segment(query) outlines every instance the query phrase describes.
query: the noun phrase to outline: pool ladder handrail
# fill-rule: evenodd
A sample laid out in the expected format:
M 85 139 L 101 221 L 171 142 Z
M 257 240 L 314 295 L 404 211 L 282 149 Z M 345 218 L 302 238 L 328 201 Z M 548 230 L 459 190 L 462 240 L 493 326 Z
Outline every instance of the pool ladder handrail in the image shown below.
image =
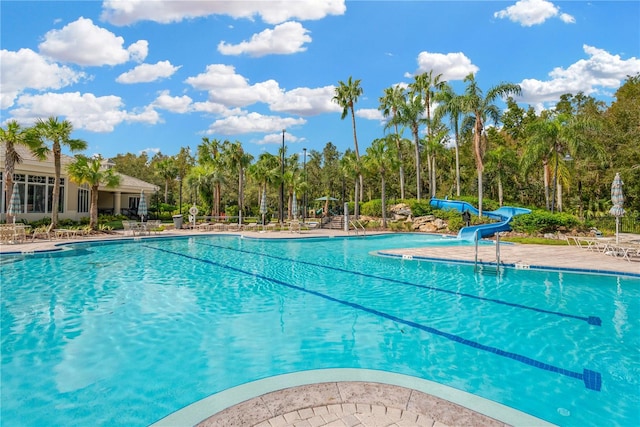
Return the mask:
M 500 232 L 495 233 L 496 239 L 495 243 L 496 249 L 496 273 L 498 274 L 500 271 L 501 258 L 500 251 Z M 474 271 L 478 273 L 478 244 L 479 240 L 478 235 L 478 229 L 474 233 L 475 250 Z
M 353 226 L 355 231 L 356 235 L 359 235 L 359 231 L 362 230 L 363 235 L 366 235 L 366 230 L 363 224 L 358 220 L 349 220 L 349 224 Z M 352 228 L 349 228 L 349 233 L 351 229 Z

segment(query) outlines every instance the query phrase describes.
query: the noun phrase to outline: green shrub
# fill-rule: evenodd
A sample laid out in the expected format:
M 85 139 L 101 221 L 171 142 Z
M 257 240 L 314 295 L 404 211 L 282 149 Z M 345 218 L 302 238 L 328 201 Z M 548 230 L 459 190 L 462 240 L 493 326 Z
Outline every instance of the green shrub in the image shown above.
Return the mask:
M 433 210 L 429 200 L 406 199 L 408 200 L 403 201 L 409 206 L 414 217 L 424 216 L 432 214 Z
M 360 210 L 360 214 L 362 215 L 376 217 L 382 217 L 382 206 L 381 199 L 375 199 L 367 202 L 362 203 Z
M 568 230 L 581 227 L 581 223 L 575 216 L 564 213 L 553 213 L 543 210 L 534 210 L 531 214 L 521 215 L 514 217 L 511 226 L 513 230 L 517 232 L 534 233 L 552 233 L 556 232 L 560 229 Z

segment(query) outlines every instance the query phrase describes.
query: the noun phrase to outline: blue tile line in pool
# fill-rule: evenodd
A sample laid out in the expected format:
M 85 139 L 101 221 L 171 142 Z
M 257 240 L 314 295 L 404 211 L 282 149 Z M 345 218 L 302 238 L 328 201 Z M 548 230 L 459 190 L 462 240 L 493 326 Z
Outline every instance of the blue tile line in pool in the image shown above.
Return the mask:
M 235 267 L 222 264 L 208 259 L 204 259 L 178 252 L 152 246 L 143 245 L 148 248 L 205 263 L 246 275 L 252 276 L 302 292 L 306 293 L 362 311 L 439 336 L 443 337 L 461 344 L 485 351 L 526 364 L 533 367 L 545 370 L 583 381 L 587 389 L 601 391 L 601 374 L 584 368 L 582 373 L 573 371 L 558 367 L 521 355 L 478 343 L 443 331 L 373 309 L 348 301 L 338 299 L 322 293 L 294 285 L 289 283 Z
M 299 264 L 307 265 L 360 276 L 393 283 L 406 285 L 435 291 L 449 294 L 461 297 L 470 298 L 533 311 L 541 313 L 549 314 L 586 321 L 589 325 L 601 326 L 601 319 L 596 316 L 590 316 L 586 317 L 565 313 L 551 311 L 509 302 L 459 292 L 427 285 L 422 285 L 390 278 L 377 276 L 370 274 L 348 270 L 337 267 L 318 264 L 306 261 L 296 260 L 275 255 L 267 254 L 240 249 L 232 248 L 220 245 L 198 242 L 196 244 L 227 250 L 234 251 L 246 254 L 256 255 L 288 262 L 295 262 Z

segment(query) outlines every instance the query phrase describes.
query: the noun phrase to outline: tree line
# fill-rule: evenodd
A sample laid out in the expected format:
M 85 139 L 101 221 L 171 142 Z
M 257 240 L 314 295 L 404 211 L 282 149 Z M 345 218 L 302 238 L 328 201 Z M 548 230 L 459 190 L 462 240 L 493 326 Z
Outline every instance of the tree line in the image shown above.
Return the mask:
M 278 154 L 262 153 L 256 158 L 245 151 L 241 141 L 203 137 L 194 149 L 182 146 L 175 155 L 120 154 L 111 159 L 117 171 L 158 185 L 162 190 L 150 202 L 170 209 L 184 202 L 182 209 L 195 203 L 205 215 L 256 215 L 264 194 L 270 212 L 279 212 L 281 202 L 285 210 L 282 216 L 293 217 L 294 195 L 299 208 L 319 206 L 315 199 L 326 196 L 351 203 L 354 215 L 358 216 L 361 202 L 381 199 L 381 215 L 385 224 L 387 200 L 428 199 L 432 197 L 474 197 L 481 213 L 485 196 L 502 204 L 512 204 L 574 214 L 580 219 L 607 214 L 610 205 L 610 187 L 615 173 L 619 172 L 625 184 L 625 211 L 638 214 L 640 207 L 640 75 L 629 76 L 616 92 L 610 105 L 582 93 L 562 95 L 553 108 L 536 112 L 533 107 L 521 108 L 512 97 L 520 95 L 520 86 L 504 82 L 483 91 L 471 73 L 464 80 L 465 90 L 458 94 L 441 76 L 429 72 L 415 76 L 411 84 L 388 87 L 379 97 L 379 109 L 386 120 L 383 132 L 361 154 L 357 134 L 355 107 L 363 93 L 360 80 L 350 77 L 336 86 L 333 101 L 343 108 L 341 119 L 351 118 L 354 147 L 341 153 L 330 140 L 321 151 L 304 149 L 290 154 L 290 147 L 280 148 Z M 0 135 L 9 153 L 9 141 L 34 141 L 53 141 L 52 150 L 56 154 L 55 140 L 74 150 L 81 146 L 66 133 L 63 137 L 43 133 L 47 122 L 42 120 L 32 128 L 23 129 L 11 121 Z M 68 132 L 70 124 L 50 117 L 50 123 L 64 123 Z M 508 107 L 503 111 L 497 103 L 503 99 Z M 284 188 L 284 200 L 280 202 L 279 189 Z M 6 177 L 13 169 L 5 165 Z

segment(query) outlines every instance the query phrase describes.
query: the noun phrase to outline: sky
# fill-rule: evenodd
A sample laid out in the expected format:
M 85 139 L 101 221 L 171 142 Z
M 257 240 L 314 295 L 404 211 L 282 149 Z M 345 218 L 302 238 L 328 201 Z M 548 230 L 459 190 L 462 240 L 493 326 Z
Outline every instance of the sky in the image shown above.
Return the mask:
M 355 106 L 358 140 L 362 154 L 375 138 L 385 135 L 385 120 L 378 108 L 385 88 L 411 83 L 415 75 L 432 70 L 461 94 L 465 87 L 463 79 L 472 72 L 483 91 L 504 82 L 522 85 L 522 96 L 516 98 L 522 108 L 551 109 L 562 94 L 583 92 L 609 104 L 626 77 L 640 73 L 640 2 L 636 1 L 357 1 L 331 0 L 183 1 L 171 0 L 39 1 L 0 1 L 0 121 L 3 127 L 12 118 L 29 127 L 39 118 L 55 117 L 73 123 L 73 137 L 87 141 L 89 147 L 83 154 L 110 157 L 127 153 L 176 155 L 183 146 L 195 150 L 203 137 L 241 142 L 246 151 L 256 156 L 265 151 L 277 155 L 284 134 L 287 153 L 320 150 L 330 141 L 342 152 L 354 146 L 350 116 L 341 121 L 342 108 L 332 100 L 339 82 L 359 78 L 363 92 Z

